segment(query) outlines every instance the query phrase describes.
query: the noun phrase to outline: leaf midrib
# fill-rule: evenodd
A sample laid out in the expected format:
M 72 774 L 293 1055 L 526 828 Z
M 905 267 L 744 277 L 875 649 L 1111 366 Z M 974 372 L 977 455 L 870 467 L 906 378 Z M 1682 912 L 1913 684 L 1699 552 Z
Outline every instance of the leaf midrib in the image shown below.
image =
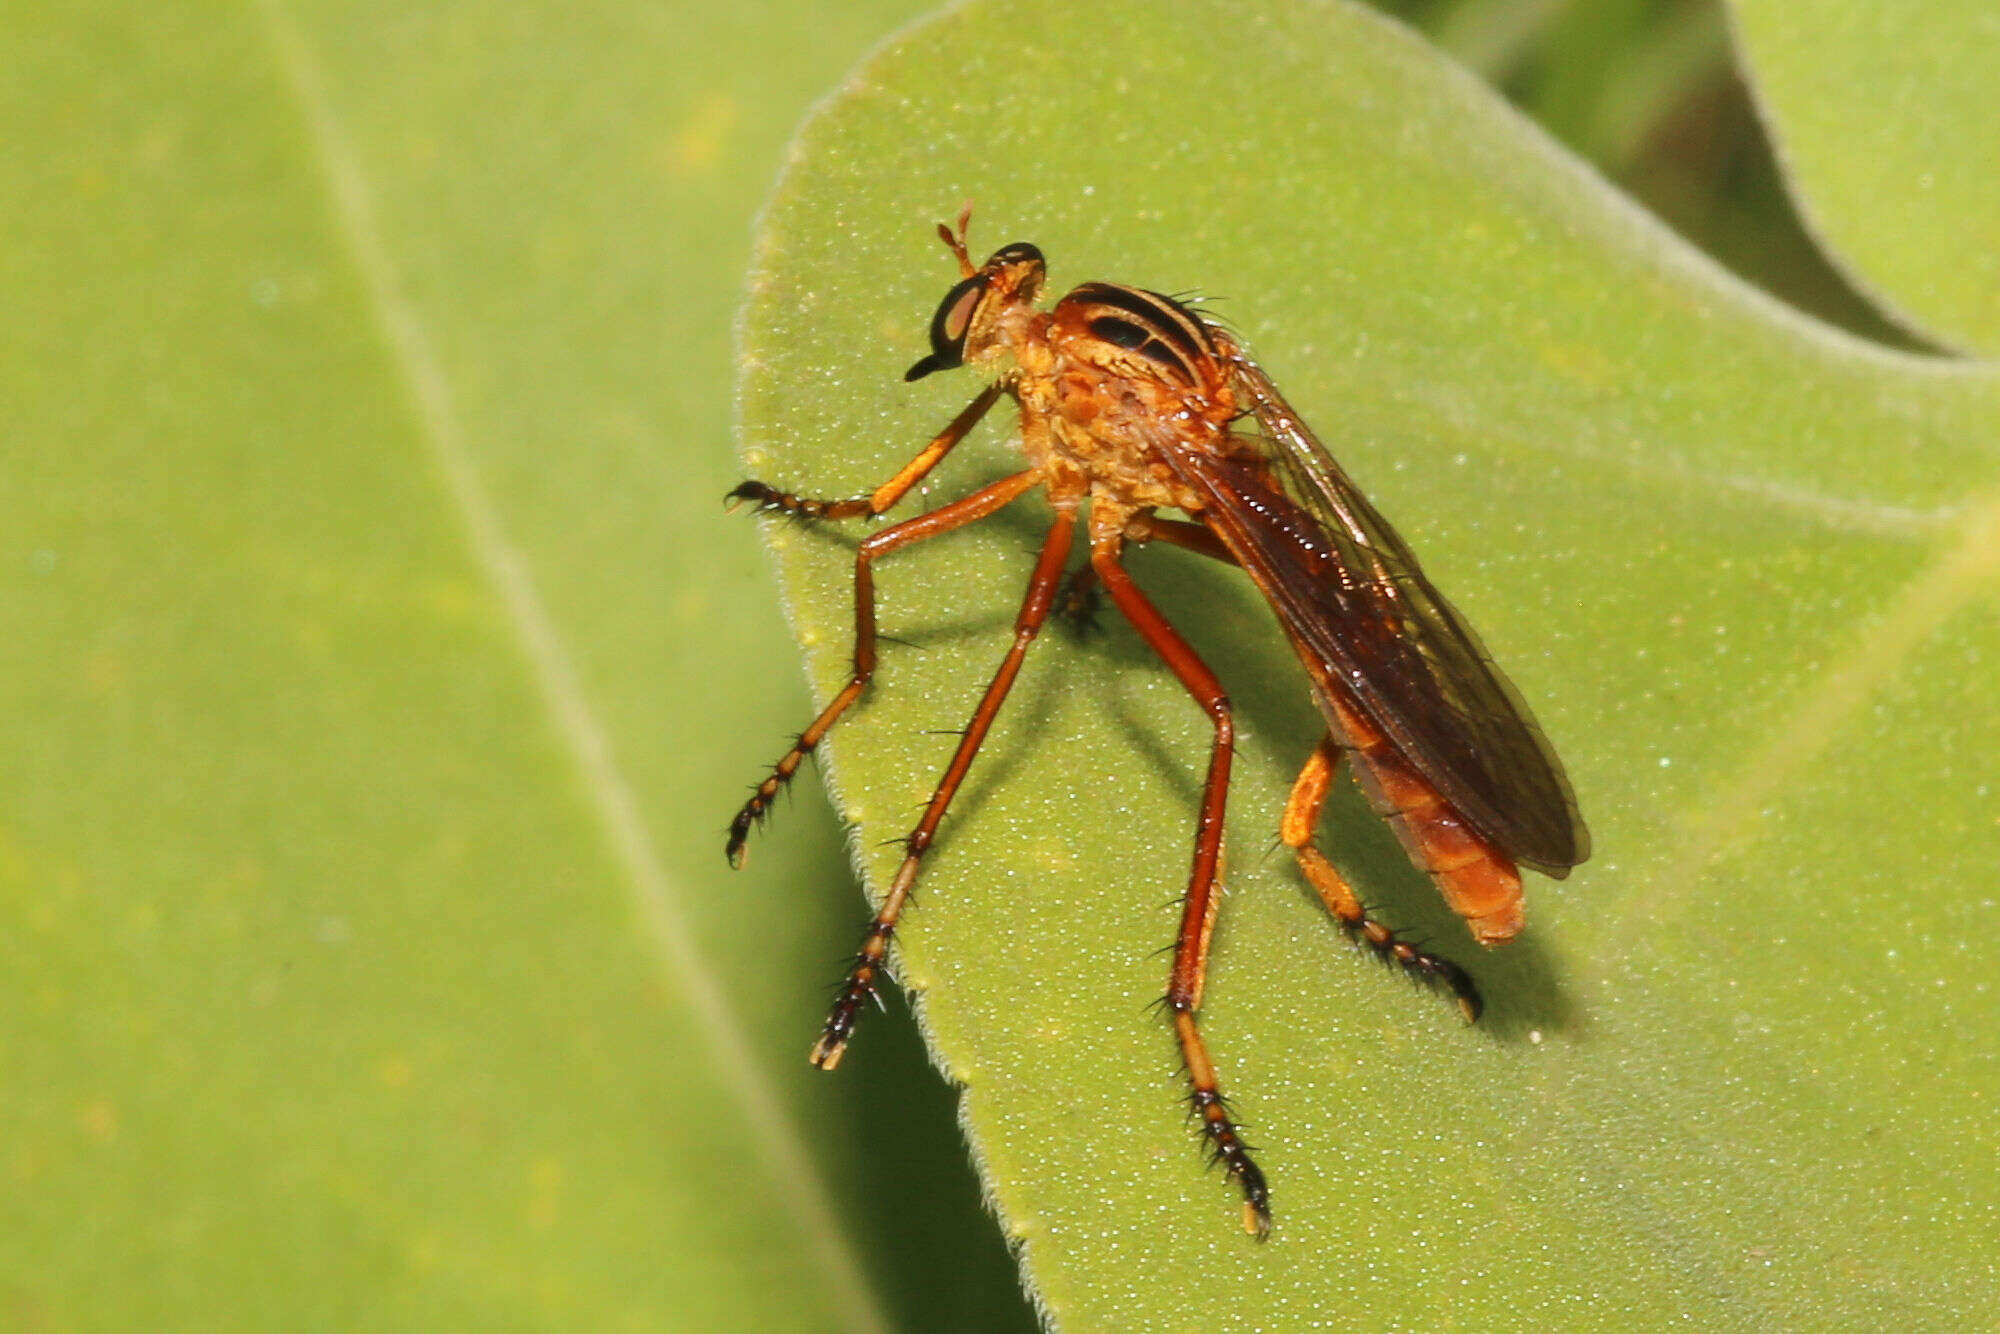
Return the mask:
M 770 1188 L 792 1217 L 823 1277 L 826 1295 L 848 1330 L 881 1331 L 890 1323 L 853 1252 L 814 1161 L 752 1054 L 750 1043 L 701 952 L 634 797 L 519 548 L 511 542 L 466 444 L 449 383 L 416 308 L 404 297 L 377 220 L 373 192 L 331 102 L 317 60 L 279 0 L 257 0 L 275 60 L 294 99 L 321 172 L 335 230 L 359 276 L 391 364 L 411 395 L 418 429 L 462 521 L 473 560 L 495 591 L 554 728 L 577 767 L 586 797 L 612 846 L 662 961 L 663 984 L 678 990 L 712 1049 L 720 1095 L 736 1104 L 755 1150 L 764 1159 Z

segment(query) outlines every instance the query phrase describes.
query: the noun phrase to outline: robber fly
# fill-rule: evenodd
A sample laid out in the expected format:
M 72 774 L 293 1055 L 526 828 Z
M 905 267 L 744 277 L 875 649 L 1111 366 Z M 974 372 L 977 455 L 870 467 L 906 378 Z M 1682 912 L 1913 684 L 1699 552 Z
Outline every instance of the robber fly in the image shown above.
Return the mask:
M 883 971 L 890 939 L 944 815 L 1058 595 L 1084 500 L 1090 559 L 1078 577 L 1097 583 L 1208 715 L 1214 730 L 1189 879 L 1164 1004 L 1183 1058 L 1200 1133 L 1243 1192 L 1245 1229 L 1261 1238 L 1270 1228 L 1269 1188 L 1231 1117 L 1197 1022 L 1214 919 L 1235 725 L 1226 689 L 1127 574 L 1120 557 L 1128 544 L 1162 541 L 1243 569 L 1269 602 L 1309 678 L 1327 729 L 1296 779 L 1281 820 L 1282 839 L 1333 918 L 1383 959 L 1452 993 L 1469 1022 L 1482 1007 L 1474 982 L 1458 965 L 1403 941 L 1373 917 L 1313 838 L 1336 769 L 1346 758 L 1374 808 L 1483 946 L 1505 943 L 1523 928 L 1520 865 L 1560 878 L 1588 856 L 1588 837 L 1560 764 L 1522 701 L 1462 619 L 1233 333 L 1208 316 L 1158 292 L 1096 281 L 1078 286 L 1045 312 L 1034 306 L 1047 272 L 1037 246 L 1011 243 L 975 267 L 966 248 L 970 208 L 938 231 L 961 271 L 930 323 L 931 351 L 908 370 L 906 381 L 969 364 L 991 381 L 937 437 L 868 497 L 808 499 L 749 480 L 729 498 L 810 520 L 881 516 L 925 477 L 1004 394 L 1017 400 L 1025 470 L 862 540 L 855 560 L 856 630 L 852 676 L 759 786 L 731 825 L 726 852 L 739 866 L 748 830 L 867 685 L 877 665 L 873 566 L 878 557 L 983 519 L 1040 487 L 1055 511 L 1015 624 L 1014 639 L 935 790 L 810 1055 L 816 1066 L 834 1068 Z

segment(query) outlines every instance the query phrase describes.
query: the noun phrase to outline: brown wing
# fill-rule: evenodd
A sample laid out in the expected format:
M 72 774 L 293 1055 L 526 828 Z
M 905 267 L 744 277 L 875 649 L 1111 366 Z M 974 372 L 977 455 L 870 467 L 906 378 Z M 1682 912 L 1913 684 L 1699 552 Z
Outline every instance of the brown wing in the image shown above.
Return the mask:
M 1426 578 L 1413 554 L 1349 479 L 1265 374 L 1227 335 L 1218 330 L 1240 399 L 1263 428 L 1263 458 L 1227 459 L 1160 442 L 1161 453 L 1178 474 L 1210 500 L 1205 517 L 1269 599 L 1322 693 L 1343 690 L 1463 818 L 1512 859 L 1559 879 L 1589 856 L 1589 837 L 1560 764 L 1520 695 L 1500 672 L 1463 618 Z

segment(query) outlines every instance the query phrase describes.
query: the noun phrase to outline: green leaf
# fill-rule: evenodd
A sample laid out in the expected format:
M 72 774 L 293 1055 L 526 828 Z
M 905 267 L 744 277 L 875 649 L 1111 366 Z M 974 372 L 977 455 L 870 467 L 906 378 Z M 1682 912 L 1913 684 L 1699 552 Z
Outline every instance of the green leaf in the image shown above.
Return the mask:
M 691 24 L 671 7 L 272 2 L 248 6 L 12 5 L 0 13 L 0 675 L 0 1316 L 7 1329 L 848 1329 L 1023 1326 L 1016 1273 L 982 1215 L 943 1089 L 892 1025 L 850 1079 L 825 1079 L 802 1059 L 841 939 L 861 912 L 831 823 L 804 802 L 761 881 L 729 876 L 720 852 L 731 803 L 804 700 L 750 524 L 727 518 L 730 339 L 753 213 L 796 117 L 914 3 L 736 5 Z M 877 1138 L 916 1147 L 886 1176 Z
M 1271 845 L 1279 804 L 1319 725 L 1289 651 L 1242 578 L 1169 549 L 1136 553 L 1132 569 L 1223 678 L 1245 724 L 1232 799 L 1227 887 L 1202 1018 L 1225 1082 L 1273 1181 L 1278 1231 L 1261 1247 L 1238 1232 L 1233 1187 L 1201 1170 L 1167 1030 L 1146 1008 L 1163 986 L 1209 733 L 1200 711 L 1122 623 L 1093 638 L 1044 634 L 943 828 L 900 936 L 901 965 L 940 1064 L 955 1078 L 986 1183 L 1043 1306 L 1063 1329 L 1659 1327 L 1960 1327 L 2000 1317 L 2000 1190 L 1991 1171 L 1996 900 L 2000 529 L 2000 383 L 1992 369 L 1885 351 L 1791 313 L 1687 248 L 1406 31 L 1347 4 L 1022 2 L 964 5 L 878 54 L 808 126 L 764 224 L 743 339 L 743 441 L 751 475 L 814 495 L 857 495 L 885 479 L 976 390 L 964 375 L 900 382 L 953 271 L 930 228 L 972 197 L 975 250 L 1031 239 L 1049 255 L 1055 292 L 1092 277 L 1208 294 L 1422 556 L 1532 702 L 1569 767 L 1596 840 L 1596 857 L 1561 885 L 1531 877 L 1527 936 L 1480 957 L 1354 793 L 1335 801 L 1322 841 L 1387 916 L 1474 968 L 1492 1003 L 1479 1029 L 1354 956 Z M 898 553 L 876 571 L 887 644 L 869 697 L 833 735 L 828 778 L 875 893 L 1002 651 L 1048 510 L 1032 499 L 975 528 Z M 821 700 L 847 676 L 853 534 L 772 523 L 785 594 Z M 938 471 L 930 505 L 1021 466 L 1004 411 Z
M 1802 6 L 1778 0 L 1730 0 L 1746 72 L 1802 210 L 1833 255 L 1872 296 L 1917 328 L 1951 344 L 1993 352 L 2000 349 L 2000 112 L 1993 94 L 1995 70 L 2000 68 L 2000 31 L 1991 6 L 1978 0 L 1860 0 L 1836 6 Z

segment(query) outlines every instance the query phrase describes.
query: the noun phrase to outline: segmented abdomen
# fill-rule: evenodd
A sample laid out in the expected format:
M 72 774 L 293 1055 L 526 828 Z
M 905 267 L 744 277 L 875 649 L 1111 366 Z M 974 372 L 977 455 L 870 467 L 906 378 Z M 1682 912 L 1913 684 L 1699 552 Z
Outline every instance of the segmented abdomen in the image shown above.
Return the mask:
M 1524 926 L 1522 885 L 1516 865 L 1471 828 L 1388 740 L 1358 710 L 1340 700 L 1330 700 L 1357 778 L 1373 809 L 1389 823 L 1415 864 L 1430 875 L 1449 906 L 1465 920 L 1481 945 L 1496 945 L 1512 939 Z

